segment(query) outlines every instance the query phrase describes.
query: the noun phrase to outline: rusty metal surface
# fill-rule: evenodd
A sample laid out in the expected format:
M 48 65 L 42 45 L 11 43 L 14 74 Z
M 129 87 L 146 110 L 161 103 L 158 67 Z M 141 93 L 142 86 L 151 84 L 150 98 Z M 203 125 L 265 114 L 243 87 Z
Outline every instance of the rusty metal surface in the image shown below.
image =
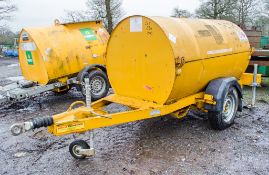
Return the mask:
M 269 50 L 261 49 L 257 49 L 259 50 L 255 50 L 253 54 L 252 55 L 252 56 L 257 57 L 262 57 L 260 56 L 265 57 L 269 57 Z
M 249 30 L 244 30 L 244 31 L 248 38 L 251 46 L 258 49 L 259 48 L 260 48 L 261 37 L 262 33 L 261 31 Z
M 260 66 L 269 66 L 269 58 L 268 61 L 264 61 L 260 60 L 261 61 L 257 60 L 251 60 L 249 65 L 250 65 L 254 66 L 252 65 L 257 64 Z

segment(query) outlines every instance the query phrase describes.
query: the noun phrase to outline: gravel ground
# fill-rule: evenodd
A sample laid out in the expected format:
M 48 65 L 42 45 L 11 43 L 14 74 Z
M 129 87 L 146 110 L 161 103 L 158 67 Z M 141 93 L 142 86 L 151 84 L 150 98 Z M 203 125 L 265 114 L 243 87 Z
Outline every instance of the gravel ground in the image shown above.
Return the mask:
M 188 117 L 182 120 L 178 120 L 170 117 L 159 118 L 131 123 L 122 125 L 95 130 L 95 147 L 97 152 L 96 156 L 82 161 L 75 160 L 70 155 L 68 151 L 68 145 L 77 137 L 88 140 L 89 135 L 57 137 L 51 135 L 44 129 L 37 130 L 22 135 L 18 137 L 12 137 L 8 129 L 11 125 L 16 122 L 26 121 L 34 117 L 52 115 L 65 111 L 72 102 L 82 99 L 80 94 L 72 90 L 67 94 L 60 96 L 53 93 L 46 93 L 39 97 L 4 107 L 0 107 L 0 138 L 1 142 L 0 149 L 0 155 L 3 159 L 0 162 L 0 174 L 118 174 L 207 174 L 211 175 L 222 174 L 265 174 L 269 174 L 269 95 L 269 89 L 263 88 L 258 89 L 258 100 L 256 109 L 252 111 L 246 109 L 242 112 L 238 114 L 234 125 L 230 128 L 224 131 L 216 131 L 209 129 L 207 120 L 203 118 L 201 114 L 194 112 L 190 113 Z M 21 76 L 17 59 L 0 59 L 0 86 L 10 83 L 14 80 L 9 77 L 17 77 Z M 246 98 L 245 102 L 250 102 L 250 90 L 248 87 L 244 92 Z

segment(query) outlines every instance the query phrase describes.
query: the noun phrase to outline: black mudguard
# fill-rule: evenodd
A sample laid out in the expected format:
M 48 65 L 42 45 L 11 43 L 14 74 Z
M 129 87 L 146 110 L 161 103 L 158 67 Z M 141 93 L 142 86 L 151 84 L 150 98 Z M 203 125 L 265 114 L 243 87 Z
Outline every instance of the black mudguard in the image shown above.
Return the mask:
M 205 104 L 204 108 L 209 111 L 218 112 L 224 111 L 223 110 L 223 105 L 225 96 L 231 86 L 235 87 L 237 91 L 239 99 L 239 103 L 238 110 L 239 111 L 241 112 L 243 108 L 242 104 L 242 100 L 243 96 L 242 93 L 242 89 L 238 82 L 236 78 L 232 77 L 228 77 L 230 78 L 223 78 L 212 80 L 208 85 L 206 89 L 205 93 L 213 96 L 215 101 L 216 101 L 216 105 L 206 104 Z

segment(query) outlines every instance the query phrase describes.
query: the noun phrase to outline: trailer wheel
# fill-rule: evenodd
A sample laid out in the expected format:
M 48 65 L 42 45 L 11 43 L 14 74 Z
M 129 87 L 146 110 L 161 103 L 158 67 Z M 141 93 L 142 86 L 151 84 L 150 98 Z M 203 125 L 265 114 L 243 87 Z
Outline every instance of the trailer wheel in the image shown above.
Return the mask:
M 72 156 L 76 159 L 84 159 L 87 157 L 84 155 L 79 154 L 78 148 L 79 149 L 90 149 L 90 147 L 86 141 L 82 140 L 75 140 L 77 141 L 73 141 L 69 146 L 69 151 Z
M 223 100 L 223 111 L 217 112 L 213 111 L 209 111 L 208 113 L 208 117 L 210 125 L 213 129 L 218 130 L 223 130 L 233 125 L 235 117 L 236 114 L 238 109 L 239 99 L 237 91 L 234 87 L 230 87 L 228 91 Z
M 94 70 L 88 73 L 89 74 L 84 74 L 83 80 L 88 76 L 89 78 L 91 90 L 91 97 L 93 101 L 99 100 L 100 99 L 106 96 L 107 96 L 109 89 L 109 83 L 107 75 L 102 71 L 100 70 Z M 84 97 L 85 95 L 86 97 L 86 92 L 85 87 L 83 84 L 81 87 L 81 91 Z

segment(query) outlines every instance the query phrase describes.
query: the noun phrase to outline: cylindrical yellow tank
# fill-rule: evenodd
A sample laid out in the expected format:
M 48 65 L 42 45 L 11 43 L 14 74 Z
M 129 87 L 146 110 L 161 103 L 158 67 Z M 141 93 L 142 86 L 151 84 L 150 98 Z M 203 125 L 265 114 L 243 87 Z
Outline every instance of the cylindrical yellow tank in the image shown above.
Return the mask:
M 107 63 L 108 75 L 112 86 L 116 94 L 120 95 L 154 102 L 160 104 L 167 104 L 184 97 L 194 94 L 203 90 L 211 80 L 223 77 L 234 77 L 239 78 L 246 69 L 251 55 L 251 48 L 247 38 L 243 31 L 237 26 L 231 22 L 219 20 L 187 19 L 183 19 L 164 17 L 155 17 L 133 16 L 127 18 L 120 22 L 113 32 L 109 41 L 107 51 Z
M 40 84 L 47 84 L 54 81 L 63 81 L 75 75 L 86 66 L 92 64 L 98 64 L 105 65 L 105 54 L 107 43 L 109 36 L 101 21 L 82 22 L 78 23 L 60 24 L 56 21 L 54 26 L 37 28 L 24 28 L 21 32 L 19 43 L 19 54 L 20 64 L 23 76 L 28 80 L 37 82 Z

